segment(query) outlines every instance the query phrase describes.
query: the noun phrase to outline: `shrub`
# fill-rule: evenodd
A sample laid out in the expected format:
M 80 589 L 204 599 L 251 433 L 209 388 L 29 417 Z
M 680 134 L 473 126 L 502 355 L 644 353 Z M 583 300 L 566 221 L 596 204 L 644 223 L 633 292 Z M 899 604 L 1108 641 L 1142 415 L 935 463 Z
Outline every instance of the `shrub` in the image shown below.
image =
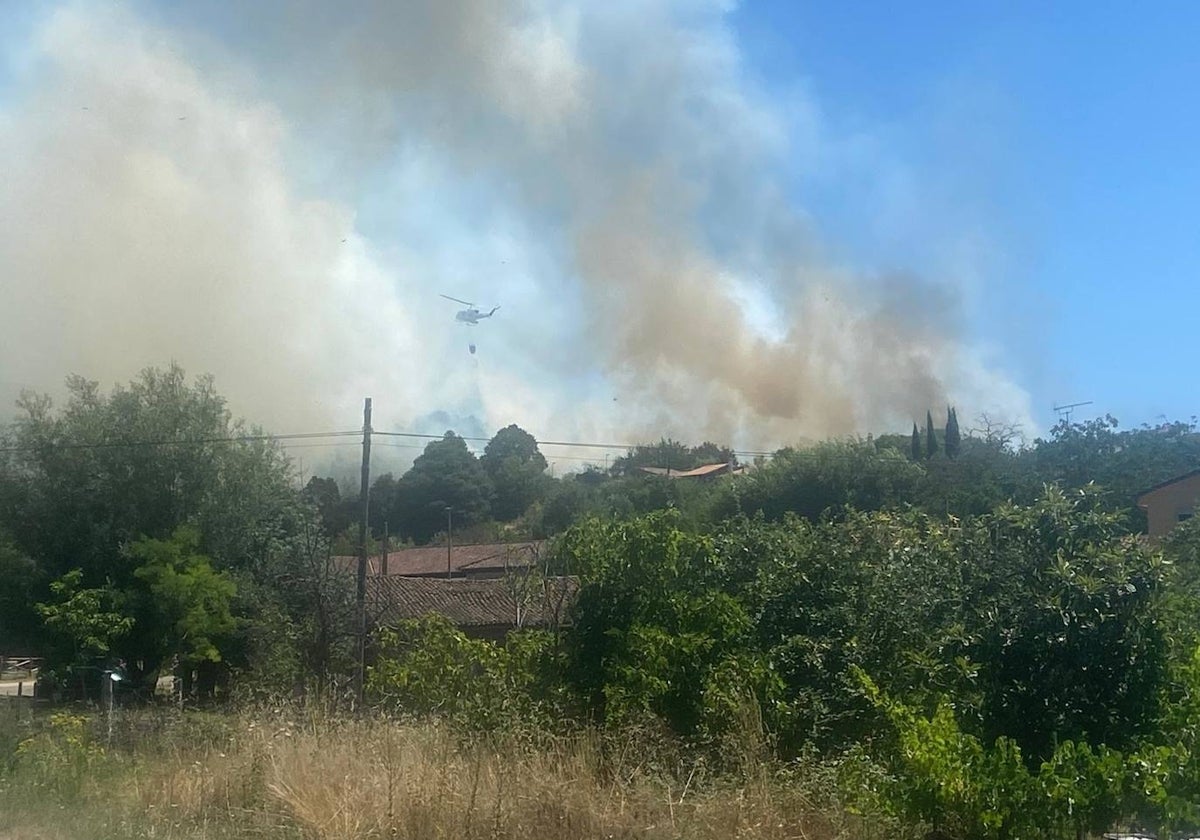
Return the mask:
M 379 658 L 368 674 L 368 690 L 375 703 L 392 712 L 421 716 L 433 715 L 443 717 L 472 730 L 492 730 L 520 725 L 530 727 L 551 726 L 562 716 L 554 712 L 562 701 L 562 689 L 554 679 L 551 664 L 555 648 L 553 634 L 541 631 L 522 631 L 511 633 L 503 645 L 468 637 L 442 616 L 434 615 L 402 622 L 381 632 Z

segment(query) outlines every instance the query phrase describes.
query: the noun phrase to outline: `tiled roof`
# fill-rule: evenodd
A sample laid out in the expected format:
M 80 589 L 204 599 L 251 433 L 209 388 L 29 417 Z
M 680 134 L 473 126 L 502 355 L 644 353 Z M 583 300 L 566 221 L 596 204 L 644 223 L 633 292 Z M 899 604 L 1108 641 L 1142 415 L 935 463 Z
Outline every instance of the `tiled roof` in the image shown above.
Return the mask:
M 578 588 L 577 579 L 568 577 L 546 578 L 515 576 L 505 579 L 436 578 L 392 577 L 370 579 L 368 585 L 375 600 L 378 623 L 383 624 L 435 614 L 442 614 L 459 627 L 526 626 L 551 626 L 564 620 L 566 611 Z
M 452 545 L 449 552 L 449 568 L 452 574 L 473 575 L 501 574 L 509 569 L 535 567 L 543 544 L 542 540 L 516 543 L 498 543 L 467 545 Z M 403 549 L 387 553 L 387 576 L 446 576 L 448 566 L 447 547 L 443 545 Z M 381 575 L 382 556 L 377 554 L 368 558 L 368 576 Z M 357 569 L 357 557 L 334 557 L 337 566 L 353 571 Z
M 1139 493 L 1135 498 L 1139 504 L 1143 497 L 1147 496 L 1159 490 L 1200 475 L 1200 468 L 1183 474 L 1157 484 Z
M 668 477 L 673 479 L 682 478 L 701 478 L 712 475 L 721 474 L 740 474 L 744 469 L 739 466 L 735 467 L 726 462 L 707 464 L 687 470 L 671 470 L 659 467 L 640 467 L 641 471 L 649 474 Z
M 677 477 L 701 477 L 713 474 L 727 472 L 736 472 L 737 470 L 726 463 L 711 464 L 703 465 L 687 471 L 677 474 Z

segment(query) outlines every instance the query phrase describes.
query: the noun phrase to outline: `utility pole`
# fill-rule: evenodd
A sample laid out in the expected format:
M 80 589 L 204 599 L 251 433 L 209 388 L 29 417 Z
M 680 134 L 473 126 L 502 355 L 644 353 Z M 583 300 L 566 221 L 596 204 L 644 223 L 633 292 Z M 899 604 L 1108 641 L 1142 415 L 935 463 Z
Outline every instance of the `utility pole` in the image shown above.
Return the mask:
M 385 518 L 384 525 L 384 529 L 383 548 L 379 573 L 380 577 L 386 578 L 388 574 L 388 565 L 390 549 L 390 540 L 389 525 Z
M 452 578 L 452 548 L 453 544 L 452 535 L 452 507 L 446 506 L 447 522 L 447 579 Z
M 366 585 L 368 561 L 369 495 L 372 401 L 369 397 L 364 400 L 364 415 L 360 490 L 361 516 L 359 526 L 359 554 L 358 559 L 356 601 L 358 625 L 357 671 L 355 681 L 356 699 L 358 710 L 363 710 L 365 699 L 365 655 L 367 628 L 366 603 Z

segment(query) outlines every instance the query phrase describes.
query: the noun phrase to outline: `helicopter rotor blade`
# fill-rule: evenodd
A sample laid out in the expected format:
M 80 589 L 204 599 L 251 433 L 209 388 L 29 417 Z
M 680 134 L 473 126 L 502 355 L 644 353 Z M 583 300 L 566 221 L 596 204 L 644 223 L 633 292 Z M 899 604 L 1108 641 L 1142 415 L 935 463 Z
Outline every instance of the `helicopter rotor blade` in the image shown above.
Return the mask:
M 444 294 L 439 295 L 444 298 L 464 305 L 472 308 L 475 304 Z

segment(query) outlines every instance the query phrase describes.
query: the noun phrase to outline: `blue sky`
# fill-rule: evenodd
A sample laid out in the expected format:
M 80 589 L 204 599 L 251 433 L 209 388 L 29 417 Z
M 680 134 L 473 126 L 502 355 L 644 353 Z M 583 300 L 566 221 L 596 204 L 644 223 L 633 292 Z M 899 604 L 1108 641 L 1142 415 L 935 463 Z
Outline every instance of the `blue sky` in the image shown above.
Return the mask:
M 277 428 L 344 414 L 365 391 L 393 395 L 395 427 L 450 423 L 472 431 L 519 421 L 544 438 L 717 437 L 755 448 L 819 436 L 903 428 L 931 402 L 955 400 L 966 415 L 998 411 L 1039 432 L 1053 423 L 1055 402 L 1094 401 L 1075 415 L 1113 413 L 1126 425 L 1192 416 L 1197 379 L 1191 328 L 1197 297 L 1200 120 L 1191 90 L 1200 78 L 1200 8 L 1185 4 L 959 4 L 744 2 L 726 10 L 720 2 L 463 4 L 478 20 L 445 14 L 460 1 L 358 4 L 354 15 L 321 1 L 195 4 L 167 0 L 0 2 L 0 152 L 22 177 L 0 210 L 0 260 L 15 267 L 23 318 L 0 327 L 32 341 L 32 352 L 2 359 L 0 396 L 76 370 L 109 381 L 171 358 L 216 375 L 239 411 Z M 434 292 L 442 290 L 505 304 L 469 357 Z M 123 325 L 131 310 L 147 324 L 184 310 L 192 319 L 131 335 Z M 300 405 L 312 391 L 329 396 L 321 411 Z M 385 338 L 376 349 L 356 349 L 361 332 Z M 269 382 L 293 385 L 265 400 Z
M 1200 113 L 1195 94 L 1200 78 L 1200 6 L 1190 3 L 919 3 L 905 9 L 890 3 L 746 2 L 733 17 L 749 63 L 769 87 L 806 80 L 839 124 L 893 125 L 912 159 L 932 174 L 948 165 L 966 211 L 991 229 L 1003 258 L 990 279 L 973 326 L 1010 352 L 1043 420 L 1054 403 L 1094 400 L 1096 411 L 1113 413 L 1126 424 L 1192 417 L 1200 369 L 1194 336 L 1200 285 Z M 828 215 L 836 235 L 888 257 L 886 245 L 863 240 L 851 208 L 833 207 Z M 972 121 L 959 136 L 940 134 L 930 123 L 958 117 Z

